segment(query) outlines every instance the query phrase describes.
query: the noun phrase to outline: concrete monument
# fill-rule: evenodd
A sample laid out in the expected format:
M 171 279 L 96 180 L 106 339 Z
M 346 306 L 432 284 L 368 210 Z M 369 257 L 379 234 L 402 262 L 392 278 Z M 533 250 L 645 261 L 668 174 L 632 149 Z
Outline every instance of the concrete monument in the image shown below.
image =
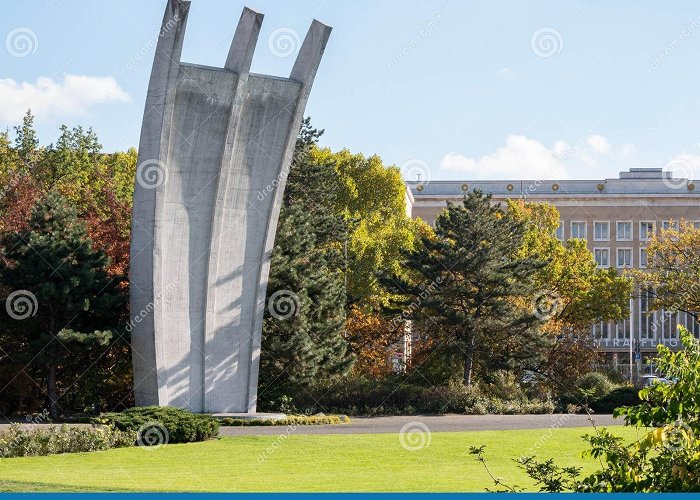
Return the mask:
M 252 74 L 249 70 L 264 15 L 244 8 L 223 69 L 180 62 L 189 1 L 169 0 L 158 39 L 143 118 L 134 200 L 131 248 L 131 326 L 136 405 L 169 405 L 200 412 L 255 412 L 256 406 L 261 333 L 270 260 L 283 191 L 303 113 L 331 28 L 314 20 L 300 48 L 289 78 Z

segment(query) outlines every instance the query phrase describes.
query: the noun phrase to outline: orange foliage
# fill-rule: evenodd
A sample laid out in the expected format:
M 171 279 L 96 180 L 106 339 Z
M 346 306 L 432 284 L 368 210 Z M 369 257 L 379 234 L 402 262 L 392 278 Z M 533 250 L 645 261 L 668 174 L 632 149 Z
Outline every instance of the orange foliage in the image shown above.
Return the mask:
M 390 372 L 392 368 L 388 358 L 389 346 L 402 337 L 402 331 L 397 329 L 389 322 L 379 316 L 366 313 L 356 306 L 353 306 L 348 314 L 346 324 L 346 337 L 351 349 L 358 356 L 352 371 L 356 374 L 361 375 L 379 376 Z
M 120 286 L 124 288 L 128 286 L 129 253 L 130 237 L 131 207 L 126 203 L 119 201 L 109 187 L 105 187 L 96 199 L 100 199 L 101 206 L 97 206 L 98 202 L 93 201 L 85 218 L 87 223 L 89 235 L 93 241 L 94 247 L 102 250 L 108 255 L 110 262 L 107 271 L 110 275 L 122 278 Z
M 15 173 L 10 175 L 4 188 L 4 192 L 0 193 L 0 210 L 2 214 L 0 218 L 0 233 L 7 233 L 20 231 L 26 228 L 32 212 L 33 207 L 40 197 L 40 191 L 37 187 L 36 182 L 30 177 Z

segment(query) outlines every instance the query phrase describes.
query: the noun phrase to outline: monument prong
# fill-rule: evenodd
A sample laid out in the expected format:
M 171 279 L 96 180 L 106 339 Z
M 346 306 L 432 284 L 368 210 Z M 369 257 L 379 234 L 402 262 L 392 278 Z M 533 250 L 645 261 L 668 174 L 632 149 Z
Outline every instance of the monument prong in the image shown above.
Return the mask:
M 249 8 L 245 7 L 238 23 L 224 67 L 226 69 L 240 74 L 249 72 L 258 38 L 263 20 L 264 15 Z
M 130 297 L 132 317 L 141 311 L 153 310 L 152 314 L 147 315 L 140 326 L 132 326 L 138 333 L 132 336 L 132 344 L 136 400 L 143 405 L 154 405 L 167 398 L 164 375 L 155 368 L 164 364 L 164 346 L 154 333 L 161 328 L 161 319 L 157 306 L 161 281 L 156 278 L 160 268 L 160 242 L 156 233 L 163 215 L 162 198 L 159 194 L 160 185 L 143 188 L 147 172 L 154 172 L 158 175 L 167 175 L 165 169 L 169 139 L 170 122 L 180 61 L 190 4 L 188 0 L 168 0 L 162 21 L 146 98 L 140 141 L 132 218 L 138 224 L 132 224 L 130 259 L 131 277 Z
M 305 37 L 296 59 L 290 75 L 291 79 L 310 85 L 313 81 L 332 30 L 332 27 L 326 25 L 314 19 Z
M 174 406 L 195 411 L 217 413 L 255 412 L 262 326 L 270 261 L 283 192 L 294 147 L 313 79 L 331 29 L 314 20 L 289 78 L 250 74 L 250 67 L 264 15 L 245 8 L 236 29 L 224 69 L 180 62 L 189 1 L 168 0 L 156 51 L 143 120 L 134 199 L 131 251 L 131 324 L 136 404 Z M 157 167 L 156 183 L 150 183 L 143 166 Z

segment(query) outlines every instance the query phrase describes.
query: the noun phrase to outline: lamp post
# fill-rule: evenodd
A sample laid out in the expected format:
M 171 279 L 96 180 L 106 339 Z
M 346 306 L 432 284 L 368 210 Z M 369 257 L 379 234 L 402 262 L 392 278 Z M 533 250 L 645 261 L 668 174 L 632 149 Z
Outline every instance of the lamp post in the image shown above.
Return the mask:
M 629 350 L 629 365 L 630 375 L 629 373 L 630 384 L 634 384 L 633 377 L 633 357 L 634 345 L 633 347 L 634 339 L 634 312 L 633 307 L 634 303 L 634 299 L 632 296 L 630 299 L 630 327 Z

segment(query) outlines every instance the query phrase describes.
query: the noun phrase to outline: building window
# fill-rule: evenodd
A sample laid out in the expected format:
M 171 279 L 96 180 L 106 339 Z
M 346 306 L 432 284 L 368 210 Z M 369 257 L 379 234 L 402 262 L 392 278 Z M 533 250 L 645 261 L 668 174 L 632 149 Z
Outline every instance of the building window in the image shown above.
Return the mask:
M 615 338 L 620 339 L 628 339 L 630 336 L 630 320 L 628 317 L 626 320 L 620 321 L 615 324 Z
M 587 227 L 586 222 L 580 222 L 571 222 L 571 238 L 587 239 Z
M 648 256 L 647 249 L 645 248 L 640 248 L 640 262 L 639 264 L 641 268 L 646 268 L 648 264 Z
M 609 322 L 595 322 L 592 326 L 592 334 L 594 339 L 599 340 L 609 340 L 611 331 Z
M 563 221 L 560 221 L 558 226 L 555 231 L 555 235 L 558 240 L 563 241 L 564 239 L 564 225 Z
M 665 230 L 673 229 L 674 230 L 678 230 L 678 222 L 676 221 L 663 221 L 662 224 L 662 229 Z
M 639 239 L 643 241 L 647 241 L 654 235 L 655 225 L 653 221 L 644 221 L 640 223 L 640 230 Z
M 596 264 L 600 267 L 606 268 L 610 266 L 609 259 L 609 252 L 610 252 L 608 248 L 594 248 L 594 256 Z
M 640 315 L 639 313 L 641 336 L 642 339 L 651 339 L 655 338 L 656 324 L 655 326 L 656 318 L 656 313 L 650 310 L 653 295 L 651 290 L 642 290 L 640 294 Z
M 618 221 L 616 224 L 616 237 L 617 241 L 630 241 L 633 239 L 632 230 L 632 222 L 628 221 Z
M 605 221 L 604 222 L 596 221 L 594 224 L 594 241 L 609 241 L 609 222 Z
M 632 268 L 632 248 L 617 248 L 617 268 Z

